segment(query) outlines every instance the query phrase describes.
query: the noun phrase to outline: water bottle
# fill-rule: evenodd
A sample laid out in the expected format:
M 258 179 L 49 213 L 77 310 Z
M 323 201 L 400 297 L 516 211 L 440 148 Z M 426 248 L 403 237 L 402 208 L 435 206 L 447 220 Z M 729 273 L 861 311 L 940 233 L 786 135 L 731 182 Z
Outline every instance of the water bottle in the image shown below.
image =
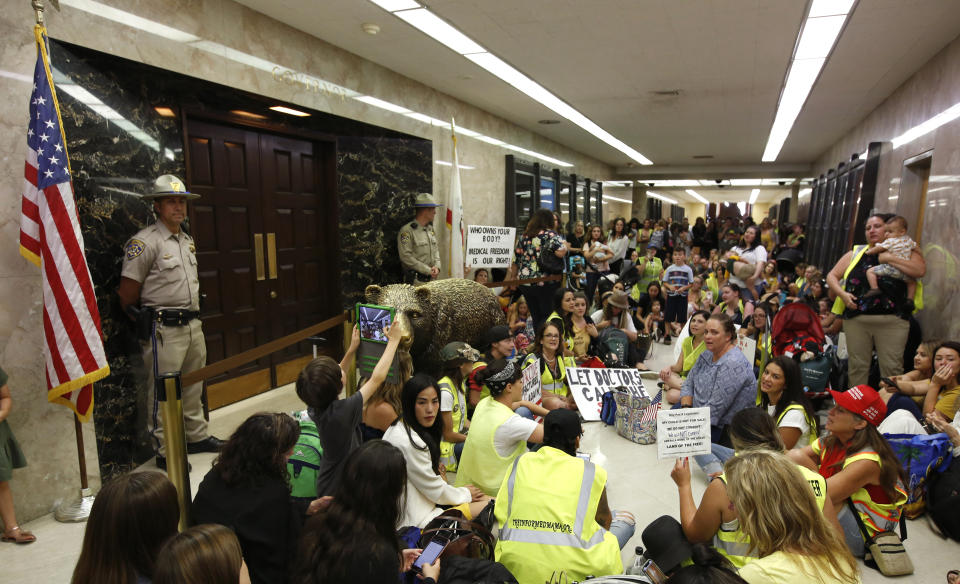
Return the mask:
M 643 566 L 646 560 L 644 556 L 644 548 L 641 546 L 635 546 L 635 557 L 631 567 L 626 570 L 626 574 L 631 575 L 644 575 Z

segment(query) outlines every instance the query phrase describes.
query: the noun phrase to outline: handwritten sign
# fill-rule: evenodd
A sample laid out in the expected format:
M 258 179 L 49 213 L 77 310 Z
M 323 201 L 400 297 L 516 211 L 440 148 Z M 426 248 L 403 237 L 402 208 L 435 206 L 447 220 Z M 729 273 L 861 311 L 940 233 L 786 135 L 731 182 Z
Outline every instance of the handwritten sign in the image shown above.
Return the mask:
M 568 386 L 574 398 L 580 413 L 585 421 L 600 421 L 601 398 L 604 393 L 622 387 L 638 398 L 646 397 L 650 395 L 645 388 L 639 371 L 635 369 L 597 368 L 567 368 L 566 373 Z
M 685 408 L 673 410 L 659 410 L 657 417 L 657 433 L 658 455 L 659 459 L 683 457 L 710 453 L 711 449 L 710 416 L 709 406 L 699 408 Z
M 753 364 L 756 357 L 757 344 L 756 340 L 746 336 L 738 336 L 737 346 L 743 353 L 749 363 Z
M 539 405 L 542 404 L 541 377 L 539 362 L 539 358 L 534 358 L 530 364 L 522 370 L 522 380 L 523 384 L 522 399 Z M 535 416 L 535 419 L 539 420 L 539 416 Z
M 467 229 L 466 265 L 471 268 L 479 267 L 492 268 L 509 268 L 512 262 L 513 250 L 516 228 L 507 227 L 469 225 Z

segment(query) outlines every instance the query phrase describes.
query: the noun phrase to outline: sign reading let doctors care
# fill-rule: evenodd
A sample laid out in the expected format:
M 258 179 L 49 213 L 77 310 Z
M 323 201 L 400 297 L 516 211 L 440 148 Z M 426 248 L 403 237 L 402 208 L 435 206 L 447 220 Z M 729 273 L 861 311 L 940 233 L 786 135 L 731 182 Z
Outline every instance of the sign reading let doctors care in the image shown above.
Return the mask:
M 467 229 L 466 265 L 470 268 L 509 268 L 512 262 L 513 249 L 516 227 L 507 227 L 470 225 Z
M 600 368 L 567 368 L 566 372 L 568 385 L 584 421 L 600 421 L 601 398 L 604 393 L 623 387 L 636 398 L 650 397 L 645 389 L 639 371 L 634 369 Z

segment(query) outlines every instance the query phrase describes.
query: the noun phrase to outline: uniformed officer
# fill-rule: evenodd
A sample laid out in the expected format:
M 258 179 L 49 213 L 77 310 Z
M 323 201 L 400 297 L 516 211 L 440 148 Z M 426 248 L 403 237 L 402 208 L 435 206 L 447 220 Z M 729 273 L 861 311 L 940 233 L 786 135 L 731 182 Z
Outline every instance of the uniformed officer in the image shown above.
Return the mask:
M 165 470 L 166 462 L 163 432 L 154 387 L 154 374 L 176 371 L 186 374 L 206 365 L 206 347 L 199 317 L 199 287 L 195 241 L 180 228 L 187 214 L 187 200 L 200 197 L 187 191 L 182 180 L 172 175 L 163 175 L 156 180 L 150 193 L 142 195 L 143 200 L 152 201 L 158 220 L 152 225 L 140 231 L 126 243 L 120 286 L 118 292 L 124 310 L 141 325 L 141 342 L 144 359 L 149 371 L 148 429 L 154 439 L 157 466 Z M 217 452 L 224 442 L 209 434 L 202 407 L 202 381 L 183 388 L 182 395 L 184 421 L 188 453 Z
M 416 284 L 425 283 L 438 278 L 440 271 L 440 259 L 439 250 L 433 224 L 436 213 L 436 208 L 442 205 L 435 202 L 432 196 L 427 193 L 422 193 L 417 196 L 415 204 L 416 214 L 414 221 L 404 225 L 398 233 L 398 247 L 400 260 L 403 266 L 405 282 Z

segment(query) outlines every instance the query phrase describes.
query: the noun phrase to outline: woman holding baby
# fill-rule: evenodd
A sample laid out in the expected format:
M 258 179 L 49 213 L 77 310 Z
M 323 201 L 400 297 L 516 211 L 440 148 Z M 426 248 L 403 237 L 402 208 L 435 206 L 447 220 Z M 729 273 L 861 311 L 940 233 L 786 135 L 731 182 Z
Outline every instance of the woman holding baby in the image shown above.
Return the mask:
M 832 310 L 844 319 L 843 329 L 846 334 L 849 356 L 849 386 L 867 384 L 870 363 L 873 350 L 877 352 L 881 376 L 892 377 L 902 373 L 903 353 L 909 330 L 908 319 L 914 306 L 909 297 L 907 279 L 919 279 L 926 273 L 926 264 L 918 248 L 914 245 L 907 256 L 889 251 L 885 244 L 888 234 L 887 222 L 906 226 L 904 219 L 888 214 L 874 214 L 867 218 L 865 229 L 867 245 L 857 245 L 838 260 L 827 276 L 827 283 L 837 299 Z M 902 273 L 903 278 L 880 275 L 878 291 L 873 293 L 868 271 L 880 265 L 887 265 Z

